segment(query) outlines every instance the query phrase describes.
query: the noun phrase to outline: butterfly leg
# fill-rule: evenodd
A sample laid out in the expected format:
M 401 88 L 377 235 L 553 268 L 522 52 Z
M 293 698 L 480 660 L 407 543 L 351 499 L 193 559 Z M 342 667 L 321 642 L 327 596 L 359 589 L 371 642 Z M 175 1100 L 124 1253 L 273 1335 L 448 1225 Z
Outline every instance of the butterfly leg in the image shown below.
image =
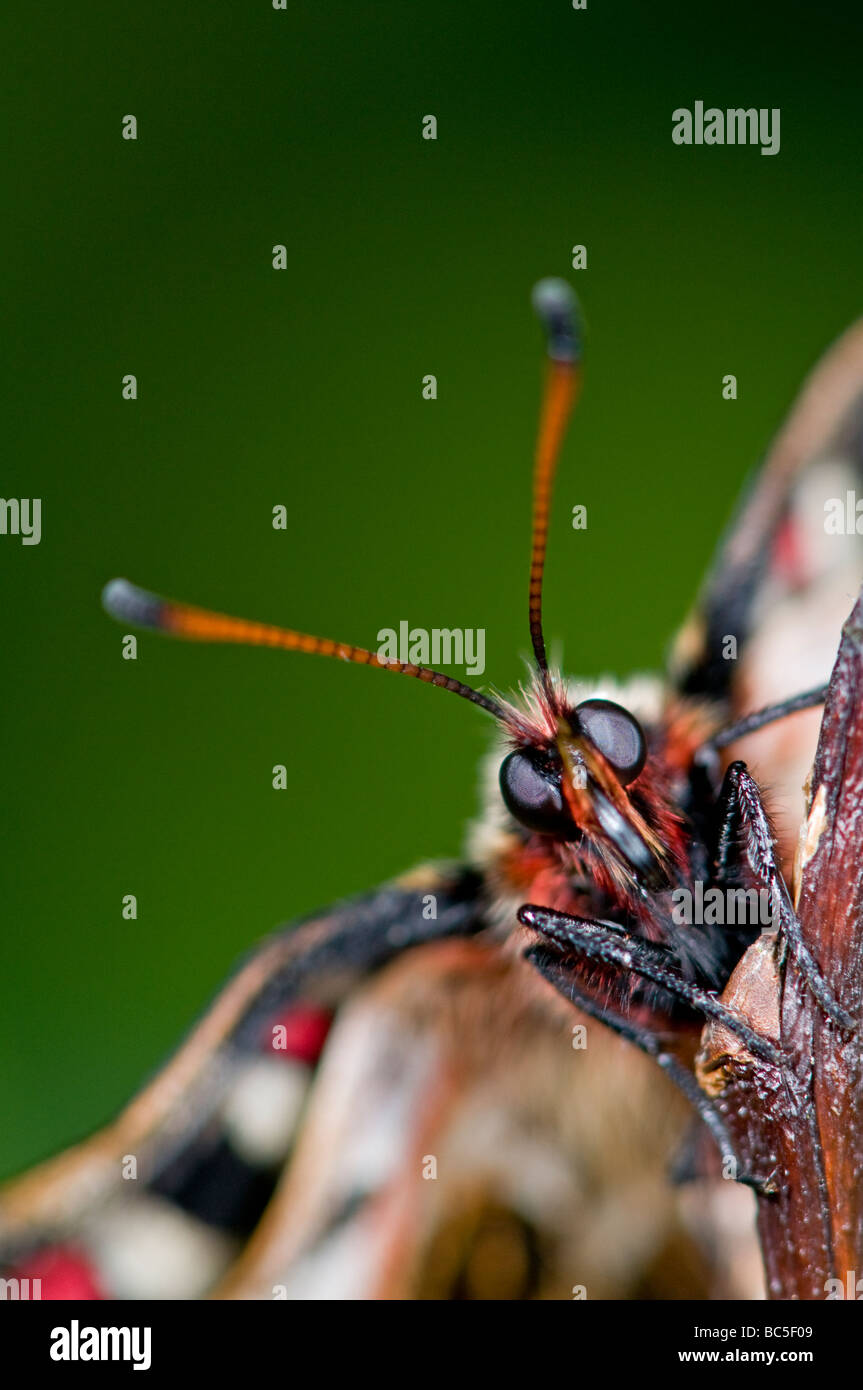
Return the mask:
M 828 689 L 828 685 L 821 685 L 777 703 L 767 706 L 741 718 L 721 729 L 709 739 L 703 748 L 715 750 L 723 748 L 743 737 L 798 712 L 824 705 Z
M 773 1041 L 759 1033 L 734 1011 L 722 1004 L 715 994 L 704 989 L 680 974 L 668 952 L 612 923 L 594 922 L 535 905 L 524 905 L 518 912 L 519 921 L 541 934 L 548 950 L 560 956 L 574 955 L 622 973 L 633 973 L 651 981 L 696 1012 L 720 1022 L 741 1039 L 753 1055 L 775 1066 L 782 1066 L 782 1054 Z
M 774 1176 L 760 1178 L 741 1171 L 741 1165 L 723 1120 L 716 1108 L 701 1088 L 693 1075 L 663 1043 L 659 1035 L 636 1025 L 615 1010 L 607 1008 L 572 984 L 572 975 L 561 962 L 560 958 L 543 946 L 536 946 L 527 950 L 526 957 L 550 983 L 584 1013 L 609 1027 L 655 1060 L 677 1086 L 696 1111 L 713 1136 L 723 1161 L 724 1169 L 738 1181 L 751 1187 L 762 1195 L 770 1195 L 777 1190 Z
M 759 886 L 769 890 L 774 917 L 810 990 L 827 1016 L 845 1030 L 854 1031 L 857 1025 L 856 1021 L 839 1003 L 803 939 L 800 925 L 776 858 L 773 836 L 757 783 L 742 761 L 735 761 L 726 771 L 719 802 L 720 820 L 716 860 L 716 876 L 720 885 L 732 878 L 731 867 L 742 846 L 743 854 Z

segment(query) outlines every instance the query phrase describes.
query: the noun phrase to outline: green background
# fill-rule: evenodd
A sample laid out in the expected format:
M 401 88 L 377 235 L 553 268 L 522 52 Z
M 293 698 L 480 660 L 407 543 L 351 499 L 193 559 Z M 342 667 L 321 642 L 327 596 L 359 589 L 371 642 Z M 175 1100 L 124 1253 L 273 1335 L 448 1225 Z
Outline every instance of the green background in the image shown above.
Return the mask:
M 109 1117 L 170 1048 L 240 953 L 279 922 L 381 881 L 428 855 L 456 855 L 477 801 L 476 765 L 489 736 L 483 715 L 438 692 L 333 662 L 140 637 L 138 662 L 121 661 L 121 630 L 99 610 L 99 588 L 115 573 L 190 601 L 371 645 L 384 625 L 486 627 L 488 681 L 506 687 L 523 674 L 531 454 L 541 350 L 528 292 L 541 274 L 569 274 L 583 301 L 589 330 L 586 391 L 561 469 L 547 583 L 547 634 L 579 674 L 656 667 L 694 591 L 743 478 L 765 447 L 806 367 L 860 309 L 859 21 L 839 7 L 605 3 L 397 3 L 211 3 L 21 7 L 3 26 L 6 156 L 3 495 L 43 498 L 43 540 L 37 548 L 0 536 L 4 663 L 0 1171 L 12 1171 Z M 782 108 L 781 152 L 672 145 L 671 110 L 705 104 Z M 291 790 L 272 790 L 271 767 L 289 765 Z M 572 244 L 587 244 L 588 270 L 569 270 Z M 588 532 L 570 529 L 575 502 L 589 506 Z M 122 894 L 138 894 L 138 921 L 121 919 Z M 138 402 L 120 399 L 124 373 L 138 375 Z M 722 401 L 721 377 L 738 375 L 739 400 Z M 120 139 L 124 114 L 138 116 L 138 142 Z M 439 400 L 422 400 L 421 377 L 438 375 Z M 440 121 L 435 144 L 419 137 L 425 113 Z M 288 506 L 288 530 L 271 529 L 272 506 Z M 288 246 L 288 270 L 270 268 L 276 242 Z

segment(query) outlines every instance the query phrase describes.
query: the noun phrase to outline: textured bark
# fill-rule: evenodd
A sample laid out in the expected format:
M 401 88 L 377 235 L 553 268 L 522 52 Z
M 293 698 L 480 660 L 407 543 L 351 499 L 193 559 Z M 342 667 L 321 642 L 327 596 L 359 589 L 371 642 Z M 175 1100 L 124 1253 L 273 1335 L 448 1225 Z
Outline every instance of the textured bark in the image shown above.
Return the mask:
M 863 1278 L 863 1087 L 863 1028 L 845 1032 L 824 1014 L 783 942 L 775 937 L 763 937 L 744 955 L 722 999 L 780 1042 L 787 1061 L 781 1070 L 753 1058 L 733 1035 L 715 1023 L 704 1030 L 698 1069 L 702 1086 L 715 1098 L 748 1171 L 761 1178 L 772 1176 L 773 1194 L 758 1197 L 758 1224 L 771 1298 L 823 1299 L 834 1290 L 826 1281 L 838 1278 L 853 1298 L 857 1279 Z M 793 891 L 804 940 L 840 1004 L 859 1019 L 863 1000 L 863 595 L 845 625 L 824 714 L 795 868 Z

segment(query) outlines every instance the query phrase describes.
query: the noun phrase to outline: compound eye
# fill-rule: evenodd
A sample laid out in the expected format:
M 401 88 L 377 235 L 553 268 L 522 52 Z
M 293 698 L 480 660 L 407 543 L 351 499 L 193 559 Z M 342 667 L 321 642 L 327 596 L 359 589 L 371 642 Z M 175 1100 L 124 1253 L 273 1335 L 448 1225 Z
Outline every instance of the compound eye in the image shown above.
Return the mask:
M 623 786 L 635 780 L 643 769 L 647 754 L 645 736 L 637 720 L 626 710 L 614 702 L 598 698 L 587 700 L 578 705 L 575 712 L 583 732 L 611 766 Z
M 543 833 L 574 838 L 578 832 L 564 805 L 559 775 L 549 766 L 541 754 L 531 749 L 521 749 L 510 753 L 502 763 L 499 776 L 501 793 L 508 810 L 526 828 Z

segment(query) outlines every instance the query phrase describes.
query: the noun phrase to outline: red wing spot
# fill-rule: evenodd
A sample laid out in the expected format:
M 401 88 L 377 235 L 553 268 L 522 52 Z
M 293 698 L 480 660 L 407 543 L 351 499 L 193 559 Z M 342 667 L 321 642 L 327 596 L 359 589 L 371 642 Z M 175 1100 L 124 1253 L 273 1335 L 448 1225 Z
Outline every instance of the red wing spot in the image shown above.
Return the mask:
M 316 1064 L 323 1049 L 333 1018 L 332 1013 L 321 1008 L 300 1005 L 292 1007 L 273 1019 L 265 1034 L 263 1041 L 264 1049 L 275 1056 L 303 1062 L 311 1067 Z
M 779 577 L 792 586 L 802 583 L 805 559 L 797 522 L 789 517 L 781 526 L 775 537 L 772 557 L 773 565 Z
M 46 1301 L 88 1301 L 103 1300 L 106 1296 L 98 1282 L 96 1272 L 92 1264 L 81 1252 L 65 1247 L 48 1247 L 31 1255 L 17 1265 L 12 1272 L 12 1277 L 31 1280 L 31 1297 L 36 1297 L 36 1290 L 33 1285 L 33 1280 L 41 1280 L 41 1300 Z

